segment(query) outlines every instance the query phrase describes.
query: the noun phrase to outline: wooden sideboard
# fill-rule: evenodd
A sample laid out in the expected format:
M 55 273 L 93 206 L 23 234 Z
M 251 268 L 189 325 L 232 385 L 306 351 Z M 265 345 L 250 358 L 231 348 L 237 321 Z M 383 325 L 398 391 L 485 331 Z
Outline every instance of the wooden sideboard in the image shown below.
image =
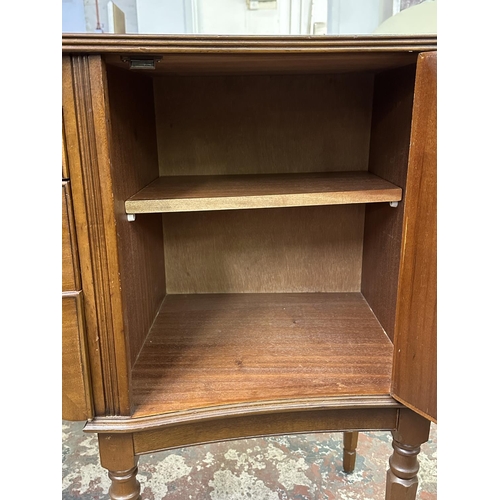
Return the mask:
M 430 421 L 436 421 L 436 37 L 276 37 L 63 35 L 62 87 L 63 103 L 63 419 L 87 420 L 85 431 L 98 433 L 102 466 L 110 470 L 112 499 L 138 499 L 137 462 L 139 455 L 175 447 L 243 437 L 323 431 L 345 431 L 344 468 L 352 470 L 358 430 L 392 430 L 394 452 L 389 461 L 386 500 L 408 500 L 416 496 L 419 446 L 428 439 Z

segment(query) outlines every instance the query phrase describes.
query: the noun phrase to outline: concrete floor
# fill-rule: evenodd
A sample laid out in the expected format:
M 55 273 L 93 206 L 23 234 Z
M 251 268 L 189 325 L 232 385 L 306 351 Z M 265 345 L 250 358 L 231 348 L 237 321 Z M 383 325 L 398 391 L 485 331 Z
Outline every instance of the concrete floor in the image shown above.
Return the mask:
M 138 479 L 142 486 L 142 500 L 238 500 L 243 499 L 266 500 L 383 500 L 388 459 L 392 452 L 390 432 L 360 433 L 358 447 L 358 456 L 354 473 L 347 475 L 342 472 L 342 434 L 325 433 L 248 439 L 190 447 L 140 457 Z M 98 500 L 107 498 L 110 481 L 105 470 L 100 467 L 96 436 L 82 433 L 83 423 L 63 422 L 62 500 Z M 419 487 L 417 500 L 435 500 L 437 496 L 437 439 L 436 426 L 432 425 L 430 439 L 422 448 L 420 455 Z

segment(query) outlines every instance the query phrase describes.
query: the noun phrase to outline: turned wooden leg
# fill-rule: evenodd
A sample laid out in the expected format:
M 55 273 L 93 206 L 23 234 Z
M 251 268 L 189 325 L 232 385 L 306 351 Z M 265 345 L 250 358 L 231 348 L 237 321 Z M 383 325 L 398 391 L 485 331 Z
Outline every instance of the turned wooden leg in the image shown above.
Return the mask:
M 424 443 L 428 440 L 430 427 L 430 422 L 424 418 L 412 411 L 404 408 L 400 413 L 398 421 L 398 428 L 392 431 L 393 439 L 393 453 L 389 460 L 389 469 L 387 473 L 386 490 L 386 500 L 415 500 L 417 491 L 418 483 L 417 474 L 419 467 L 417 457 L 420 450 L 420 445 Z
M 140 491 L 140 485 L 136 478 L 138 459 L 134 454 L 132 434 L 99 434 L 99 448 L 101 461 L 101 465 L 109 471 L 109 477 L 112 482 L 110 487 L 109 494 L 111 500 L 141 500 Z
M 358 437 L 359 433 L 357 431 L 353 432 L 343 432 L 343 442 L 344 446 L 343 453 L 343 469 L 345 473 L 350 473 L 354 471 L 356 458 L 356 449 L 358 441 Z

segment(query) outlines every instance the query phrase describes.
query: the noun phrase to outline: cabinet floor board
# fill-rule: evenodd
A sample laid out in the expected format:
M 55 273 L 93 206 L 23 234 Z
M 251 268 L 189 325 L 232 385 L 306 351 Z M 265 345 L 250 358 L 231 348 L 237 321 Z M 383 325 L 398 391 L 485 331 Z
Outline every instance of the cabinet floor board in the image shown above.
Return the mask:
M 321 293 L 293 294 L 229 294 L 167 295 L 134 368 L 132 377 L 135 417 L 236 403 L 301 398 L 334 397 L 344 395 L 372 395 L 389 393 L 393 350 L 392 344 L 360 293 Z

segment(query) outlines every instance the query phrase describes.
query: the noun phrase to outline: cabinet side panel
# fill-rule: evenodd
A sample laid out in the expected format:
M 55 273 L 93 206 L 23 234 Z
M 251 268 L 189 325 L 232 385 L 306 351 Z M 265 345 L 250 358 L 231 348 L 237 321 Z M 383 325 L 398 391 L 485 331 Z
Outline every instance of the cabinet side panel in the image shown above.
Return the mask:
M 83 56 L 76 55 L 71 57 L 72 79 L 75 100 L 76 124 L 81 162 L 75 172 L 70 159 L 70 173 L 75 203 L 75 220 L 83 208 L 86 214 L 80 233 L 77 219 L 77 234 L 82 266 L 82 279 L 86 316 L 96 327 L 94 333 L 88 332 L 90 357 L 99 368 L 104 396 L 104 408 L 96 409 L 96 414 L 113 415 L 130 415 L 129 396 L 130 358 L 124 323 L 121 275 L 117 226 L 119 217 L 115 204 L 115 191 L 110 148 L 110 119 L 106 73 L 101 57 L 97 55 Z M 92 348 L 97 344 L 99 349 Z M 81 239 L 82 231 L 85 237 Z M 89 248 L 84 248 L 88 242 Z M 90 306 L 87 310 L 87 300 Z M 94 368 L 92 374 L 94 380 Z
M 314 292 L 360 292 L 364 205 L 347 205 L 345 206 L 281 208 L 275 209 L 164 214 L 164 223 L 167 289 L 167 293 Z
M 415 96 L 404 220 L 404 238 L 402 252 L 395 336 L 395 350 L 392 392 L 396 398 L 429 419 L 436 421 L 437 413 L 437 254 L 437 144 L 437 53 L 427 53 L 419 56 L 415 92 Z
M 160 175 L 194 175 L 367 170 L 369 147 L 373 74 L 358 73 L 341 75 L 208 76 L 174 77 L 156 78 L 155 87 Z
M 86 176 L 83 167 L 85 160 L 88 156 L 85 150 L 87 145 L 81 139 L 86 124 L 82 123 L 82 119 L 77 112 L 77 99 L 82 100 L 82 83 L 79 79 L 79 75 L 74 75 L 70 56 L 64 56 L 62 63 L 62 91 L 64 132 L 67 160 L 67 170 L 66 175 L 71 178 L 71 188 L 74 213 L 75 227 L 81 275 L 85 316 L 85 328 L 88 350 L 91 354 L 88 359 L 91 378 L 93 404 L 96 415 L 104 415 L 106 411 L 104 372 L 101 361 L 104 355 L 99 336 L 99 321 L 98 306 L 95 289 L 97 285 L 94 275 L 92 240 L 92 232 L 89 226 L 89 220 L 92 220 L 92 208 L 87 203 L 87 194 L 89 190 L 85 181 Z
M 124 326 L 128 343 L 130 363 L 133 364 L 138 355 L 165 293 L 165 280 L 162 225 L 161 215 L 155 214 L 139 217 L 131 224 L 126 218 L 124 201 L 158 177 L 158 166 L 154 106 L 153 85 L 150 78 L 127 71 L 109 67 L 107 73 L 110 120 L 110 136 L 111 172 L 113 187 L 123 304 Z
M 372 129 L 370 152 L 369 171 L 395 184 L 403 189 L 403 200 L 396 209 L 386 204 L 374 204 L 366 206 L 365 228 L 361 290 L 389 337 L 393 340 L 397 293 L 397 285 L 400 257 L 403 213 L 405 201 L 405 191 L 411 124 L 415 69 L 414 65 L 378 74 L 375 78 Z

